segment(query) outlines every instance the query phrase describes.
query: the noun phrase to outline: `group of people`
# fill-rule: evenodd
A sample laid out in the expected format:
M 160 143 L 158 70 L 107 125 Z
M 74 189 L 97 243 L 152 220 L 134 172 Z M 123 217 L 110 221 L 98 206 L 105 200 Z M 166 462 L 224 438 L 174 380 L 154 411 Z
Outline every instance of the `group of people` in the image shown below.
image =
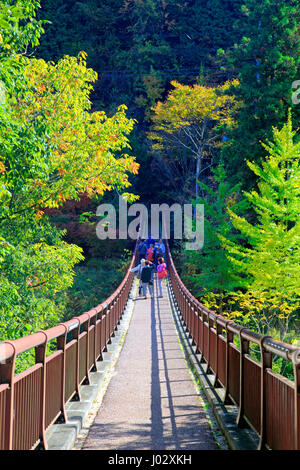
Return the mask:
M 131 269 L 131 272 L 137 272 L 140 281 L 139 288 L 139 295 L 141 295 L 142 290 L 145 300 L 147 297 L 147 287 L 152 299 L 154 295 L 153 282 L 154 275 L 157 273 L 158 284 L 160 293 L 159 297 L 163 297 L 162 290 L 162 280 L 168 276 L 166 263 L 164 259 L 165 253 L 165 246 L 162 240 L 157 241 L 149 237 L 147 240 L 141 240 L 137 248 L 137 263 L 136 267 Z
M 146 240 L 142 239 L 139 244 L 137 248 L 137 255 L 138 265 L 141 261 L 143 259 L 150 261 L 155 264 L 155 267 L 157 267 L 158 259 L 165 256 L 165 246 L 161 238 L 158 242 L 150 237 Z

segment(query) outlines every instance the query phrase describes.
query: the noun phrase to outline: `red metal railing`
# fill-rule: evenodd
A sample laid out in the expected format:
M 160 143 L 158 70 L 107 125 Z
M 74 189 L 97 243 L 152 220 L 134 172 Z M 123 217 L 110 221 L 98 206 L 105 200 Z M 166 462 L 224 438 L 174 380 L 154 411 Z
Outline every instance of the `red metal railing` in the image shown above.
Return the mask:
M 176 270 L 167 242 L 166 251 L 172 292 L 189 334 L 201 355 L 200 360 L 206 362 L 208 368 L 214 375 L 214 386 L 224 386 L 225 392 L 224 403 L 230 401 L 237 405 L 239 410 L 237 421 L 237 425 L 241 427 L 247 425 L 256 431 L 260 438 L 258 449 L 270 448 L 274 450 L 300 450 L 300 349 L 273 339 L 269 336 L 262 336 L 211 311 L 203 305 L 190 293 L 181 280 Z M 289 380 L 272 370 L 272 361 L 274 354 L 293 363 L 294 381 Z M 251 342 L 259 346 L 260 354 L 260 363 L 250 357 L 249 350 Z M 239 348 L 234 343 L 235 335 L 239 338 Z
M 48 427 L 58 419 L 66 421 L 65 405 L 71 398 L 80 399 L 80 386 L 84 381 L 89 384 L 89 374 L 92 369 L 97 370 L 97 361 L 105 350 L 111 339 L 124 311 L 134 276 L 130 271 L 135 262 L 136 255 L 134 254 L 129 268 L 122 282 L 113 294 L 101 304 L 87 312 L 55 327 L 12 341 L 6 341 L 0 345 L 0 450 L 25 450 L 40 447 L 47 449 L 45 434 Z M 33 348 L 35 349 L 35 365 L 15 377 L 15 362 L 18 355 Z M 48 342 L 56 340 L 56 351 L 46 358 L 46 351 Z

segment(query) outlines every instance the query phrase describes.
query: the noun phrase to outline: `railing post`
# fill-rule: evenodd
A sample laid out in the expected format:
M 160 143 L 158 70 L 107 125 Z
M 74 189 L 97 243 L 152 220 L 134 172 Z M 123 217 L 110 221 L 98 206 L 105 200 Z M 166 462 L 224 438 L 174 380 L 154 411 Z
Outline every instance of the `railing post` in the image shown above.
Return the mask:
M 183 319 L 183 325 L 186 326 L 185 311 L 185 299 L 183 290 L 181 286 L 180 287 L 181 303 L 180 312 L 181 310 L 181 315 Z
M 182 307 L 181 311 L 183 319 L 183 323 L 186 328 L 187 328 L 186 319 L 186 301 L 184 293 L 181 287 L 182 301 Z
M 109 314 L 109 335 L 110 339 L 109 344 L 111 344 L 112 340 L 111 338 L 115 336 L 114 331 L 114 309 L 115 311 L 114 303 L 115 305 L 114 300 L 112 300 L 110 305 Z
M 242 338 L 242 332 L 248 328 L 242 326 L 239 330 L 240 348 L 240 378 L 239 401 L 239 410 L 237 420 L 237 426 L 241 428 L 248 427 L 244 417 L 244 384 L 245 376 L 244 372 L 245 368 L 244 364 L 245 362 L 245 355 L 249 353 L 249 340 Z
M 103 327 L 104 329 L 103 320 L 103 305 L 101 305 L 101 308 L 98 313 L 98 318 L 100 322 L 99 329 L 100 338 L 99 339 L 99 344 L 100 350 L 98 351 L 99 353 L 99 361 L 103 361 L 103 350 L 104 336 Z
M 294 378 L 294 410 L 295 408 L 294 415 L 294 436 L 295 434 L 294 443 L 294 450 L 300 450 L 300 352 L 296 351 L 293 356 L 292 360 L 293 364 Z
M 107 344 L 111 344 L 112 342 L 111 338 L 111 334 L 112 316 L 112 307 L 113 303 L 111 301 L 110 303 L 107 311 L 108 329 L 108 340 Z
M 196 328 L 197 324 L 196 319 L 196 307 L 194 303 L 195 302 L 191 302 L 191 314 L 192 332 L 192 345 L 195 346 L 196 344 Z
M 180 314 L 183 319 L 182 301 L 181 288 L 179 284 L 177 282 L 177 302 Z
M 201 308 L 201 338 L 202 344 L 201 351 L 200 362 L 204 362 L 204 316 L 205 314 L 203 310 Z
M 191 308 L 192 326 L 192 345 L 195 346 L 197 341 L 196 342 L 197 334 L 197 329 L 196 312 L 196 306 L 192 300 L 191 304 Z
M 60 325 L 64 327 L 65 331 L 65 333 L 57 338 L 57 349 L 62 351 L 63 355 L 62 364 L 62 382 L 61 389 L 60 404 L 61 414 L 57 420 L 57 421 L 62 423 L 62 422 L 66 423 L 67 419 L 65 408 L 65 393 L 66 371 L 66 366 L 65 368 L 66 361 L 66 357 L 65 353 L 67 334 L 68 330 L 65 324 L 64 323 L 60 323 Z
M 121 306 L 121 292 L 123 290 L 120 290 L 119 292 L 118 290 L 117 297 L 117 325 L 120 325 L 121 315 L 122 315 Z
M 89 353 L 90 337 L 90 333 L 89 329 L 90 323 L 90 315 L 91 314 L 87 313 L 88 317 L 88 320 L 84 322 L 85 328 L 84 326 L 84 331 L 86 331 L 87 335 L 86 351 L 85 364 L 85 385 L 89 385 L 90 384 L 89 369 Z
M 105 302 L 105 304 L 103 304 L 102 317 L 103 325 L 104 341 L 104 345 L 103 352 L 107 352 L 107 344 L 109 344 L 108 338 L 107 335 L 107 331 L 108 329 L 107 324 L 109 320 L 108 313 L 108 306 Z
M 97 336 L 97 313 L 95 308 L 90 311 L 89 328 L 92 326 L 94 326 L 94 338 L 93 357 L 93 362 L 92 371 L 95 372 L 97 371 L 97 358 L 96 354 Z
M 41 362 L 42 366 L 42 374 L 40 394 L 40 415 L 39 432 L 39 436 L 40 442 L 37 448 L 48 450 L 48 446 L 46 441 L 45 430 L 45 423 L 46 401 L 46 360 L 47 336 L 44 331 L 39 331 L 39 333 L 43 333 L 45 337 L 45 342 L 35 348 L 35 360 L 36 364 Z
M 115 298 L 114 309 L 114 331 L 118 331 L 118 293 L 117 293 Z M 128 294 L 129 296 L 129 291 Z
M 198 331 L 193 322 L 190 323 L 189 318 L 195 318 L 189 313 L 187 302 L 194 298 L 181 281 L 175 267 L 167 243 L 167 257 L 170 268 L 170 278 L 172 282 L 172 287 L 184 324 L 188 323 L 193 337 L 197 337 L 197 347 L 196 352 L 201 351 L 200 362 L 207 361 L 207 373 L 211 365 L 211 355 L 212 351 L 210 347 L 211 339 L 210 333 L 212 319 L 216 318 L 217 341 L 216 346 L 216 372 L 214 384 L 216 386 L 221 374 L 220 365 L 220 346 L 223 350 L 221 334 L 226 329 L 226 336 L 225 391 L 223 404 L 238 403 L 239 410 L 236 423 L 240 427 L 256 426 L 257 411 L 260 411 L 260 424 L 259 429 L 254 428 L 260 435 L 259 449 L 264 449 L 269 444 L 276 448 L 287 445 L 286 427 L 289 423 L 280 422 L 280 430 L 273 430 L 273 443 L 267 442 L 266 429 L 273 424 L 268 422 L 267 409 L 268 405 L 267 400 L 272 399 L 267 394 L 268 369 L 272 369 L 272 354 L 278 354 L 281 358 L 292 361 L 294 370 L 294 392 L 293 397 L 294 403 L 286 403 L 287 409 L 282 411 L 286 414 L 288 420 L 293 419 L 294 429 L 292 440 L 288 444 L 291 449 L 300 450 L 300 348 L 277 341 L 270 337 L 261 335 L 222 317 L 218 323 L 219 316 L 211 312 L 212 316 L 209 316 L 209 310 L 205 308 L 197 301 L 197 308 L 201 313 L 202 325 L 198 325 Z M 261 364 L 256 368 L 252 378 L 252 369 L 249 365 L 249 376 L 245 376 L 248 364 L 249 348 L 250 342 L 261 346 Z M 256 395 L 252 400 L 251 391 L 252 379 L 256 389 L 257 385 L 257 370 L 260 374 L 260 410 L 254 410 L 246 408 L 246 391 L 250 393 L 249 399 L 252 408 L 256 402 Z M 278 389 L 274 390 L 275 400 L 281 400 L 281 395 L 285 393 L 284 398 L 291 396 L 285 392 L 286 384 L 284 378 L 279 377 Z M 240 344 L 239 358 L 237 357 L 234 339 L 235 334 L 239 334 Z M 208 335 L 204 334 L 204 322 L 207 318 L 208 330 Z M 248 423 L 252 416 L 256 421 Z M 239 359 L 239 373 L 236 368 Z M 282 436 L 283 442 L 279 441 Z M 200 314 L 197 319 L 200 321 Z
M 219 345 L 218 347 L 219 339 L 219 335 L 221 335 L 223 330 L 223 326 L 218 322 L 218 318 L 216 318 L 216 366 L 215 377 L 213 386 L 217 388 L 219 384 L 218 379 L 218 367 L 219 349 Z
M 180 285 L 181 302 L 182 307 L 180 308 L 182 319 L 183 317 L 183 325 L 186 326 L 185 308 L 185 304 L 186 304 L 185 300 L 184 293 L 181 286 Z
M 234 339 L 234 333 L 228 329 L 229 324 L 233 322 L 231 321 L 226 321 L 225 329 L 226 331 L 226 354 L 225 375 L 225 391 L 223 403 L 228 404 L 232 403 L 232 401 L 229 396 L 229 386 L 230 366 L 230 344 L 232 344 Z
M 267 406 L 266 397 L 266 369 L 272 369 L 272 353 L 265 350 L 263 342 L 268 338 L 272 338 L 268 334 L 260 338 L 260 344 L 259 342 L 261 357 L 261 402 L 260 425 L 260 442 L 259 440 L 258 450 L 266 450 L 266 410 Z
M 210 317 L 209 312 L 207 315 L 208 331 L 207 348 L 208 352 L 207 363 L 207 368 L 206 372 L 207 374 L 212 373 L 211 365 L 210 344 L 210 335 L 211 331 L 212 321 Z
M 86 311 L 86 313 L 82 315 L 88 315 L 88 319 L 82 321 L 80 317 L 74 317 L 74 319 L 78 321 L 78 329 L 74 330 L 76 331 L 77 347 L 77 364 L 76 379 L 77 395 L 76 400 L 80 400 L 79 385 L 79 381 L 80 359 L 80 335 L 81 325 L 83 325 L 83 331 L 86 331 L 87 335 L 86 347 L 85 362 L 85 378 L 84 380 L 86 385 L 90 384 L 88 369 L 89 341 L 89 332 L 90 316 Z
M 74 320 L 76 319 L 78 323 L 77 327 L 75 327 L 72 331 L 72 338 L 76 340 L 76 372 L 75 370 L 76 375 L 75 394 L 73 398 L 73 400 L 80 401 L 81 399 L 79 381 L 79 371 L 80 351 L 79 339 L 80 331 L 80 321 L 75 316 Z
M 195 353 L 198 354 L 200 354 L 201 350 L 200 349 L 200 324 L 201 320 L 200 319 L 201 313 L 198 307 L 198 306 L 195 305 L 194 314 L 195 312 L 196 324 L 196 349 Z
M 115 299 L 115 303 L 114 320 L 114 331 L 118 331 L 119 320 L 118 319 L 118 303 L 119 305 L 118 298 L 118 293 L 117 291 Z
M 0 362 L 0 383 L 7 384 L 9 385 L 8 394 L 8 399 L 7 412 L 5 426 L 5 450 L 13 450 L 13 438 L 14 416 L 14 377 L 15 371 L 16 353 L 16 349 L 12 341 L 5 341 L 2 345 L 6 345 L 12 349 L 13 353 L 10 359 Z

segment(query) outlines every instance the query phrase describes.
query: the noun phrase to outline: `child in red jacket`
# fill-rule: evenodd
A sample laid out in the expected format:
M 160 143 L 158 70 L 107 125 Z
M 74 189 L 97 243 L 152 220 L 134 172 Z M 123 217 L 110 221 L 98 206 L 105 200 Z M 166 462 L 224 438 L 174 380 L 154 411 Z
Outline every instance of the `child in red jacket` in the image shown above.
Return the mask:
M 160 291 L 160 296 L 158 297 L 163 297 L 162 292 L 162 280 L 168 276 L 168 273 L 166 268 L 166 264 L 163 257 L 160 257 L 158 260 L 157 268 L 159 289 Z

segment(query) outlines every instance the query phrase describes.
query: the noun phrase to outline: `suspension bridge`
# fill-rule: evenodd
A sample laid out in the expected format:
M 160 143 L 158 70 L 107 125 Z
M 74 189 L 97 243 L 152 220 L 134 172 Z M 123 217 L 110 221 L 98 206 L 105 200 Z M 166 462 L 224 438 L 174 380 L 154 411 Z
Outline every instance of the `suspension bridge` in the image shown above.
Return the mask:
M 105 391 L 78 448 L 85 450 L 133 449 L 138 450 L 176 449 L 189 450 L 248 449 L 300 450 L 299 409 L 300 349 L 254 332 L 207 309 L 186 288 L 176 270 L 169 247 L 166 242 L 166 258 L 169 276 L 163 288 L 163 297 L 154 296 L 148 299 L 135 298 L 137 283 L 131 268 L 136 264 L 136 252 L 121 284 L 109 298 L 91 310 L 49 329 L 12 341 L 6 341 L 0 345 L 0 450 L 50 449 L 56 432 L 68 426 L 72 427 L 69 410 L 87 402 L 85 395 L 88 390 L 97 388 L 95 379 L 125 322 L 128 328 Z M 271 369 L 275 355 L 293 363 L 294 380 L 289 380 Z M 20 374 L 15 373 L 16 356 L 34 348 L 36 364 Z M 250 346 L 255 345 L 260 353 L 260 361 L 251 357 Z M 213 418 L 208 415 L 206 401 L 214 414 Z M 221 445 L 215 437 L 223 435 Z M 197 384 L 195 377 L 198 377 L 202 392 Z M 51 353 L 46 353 L 51 342 Z

